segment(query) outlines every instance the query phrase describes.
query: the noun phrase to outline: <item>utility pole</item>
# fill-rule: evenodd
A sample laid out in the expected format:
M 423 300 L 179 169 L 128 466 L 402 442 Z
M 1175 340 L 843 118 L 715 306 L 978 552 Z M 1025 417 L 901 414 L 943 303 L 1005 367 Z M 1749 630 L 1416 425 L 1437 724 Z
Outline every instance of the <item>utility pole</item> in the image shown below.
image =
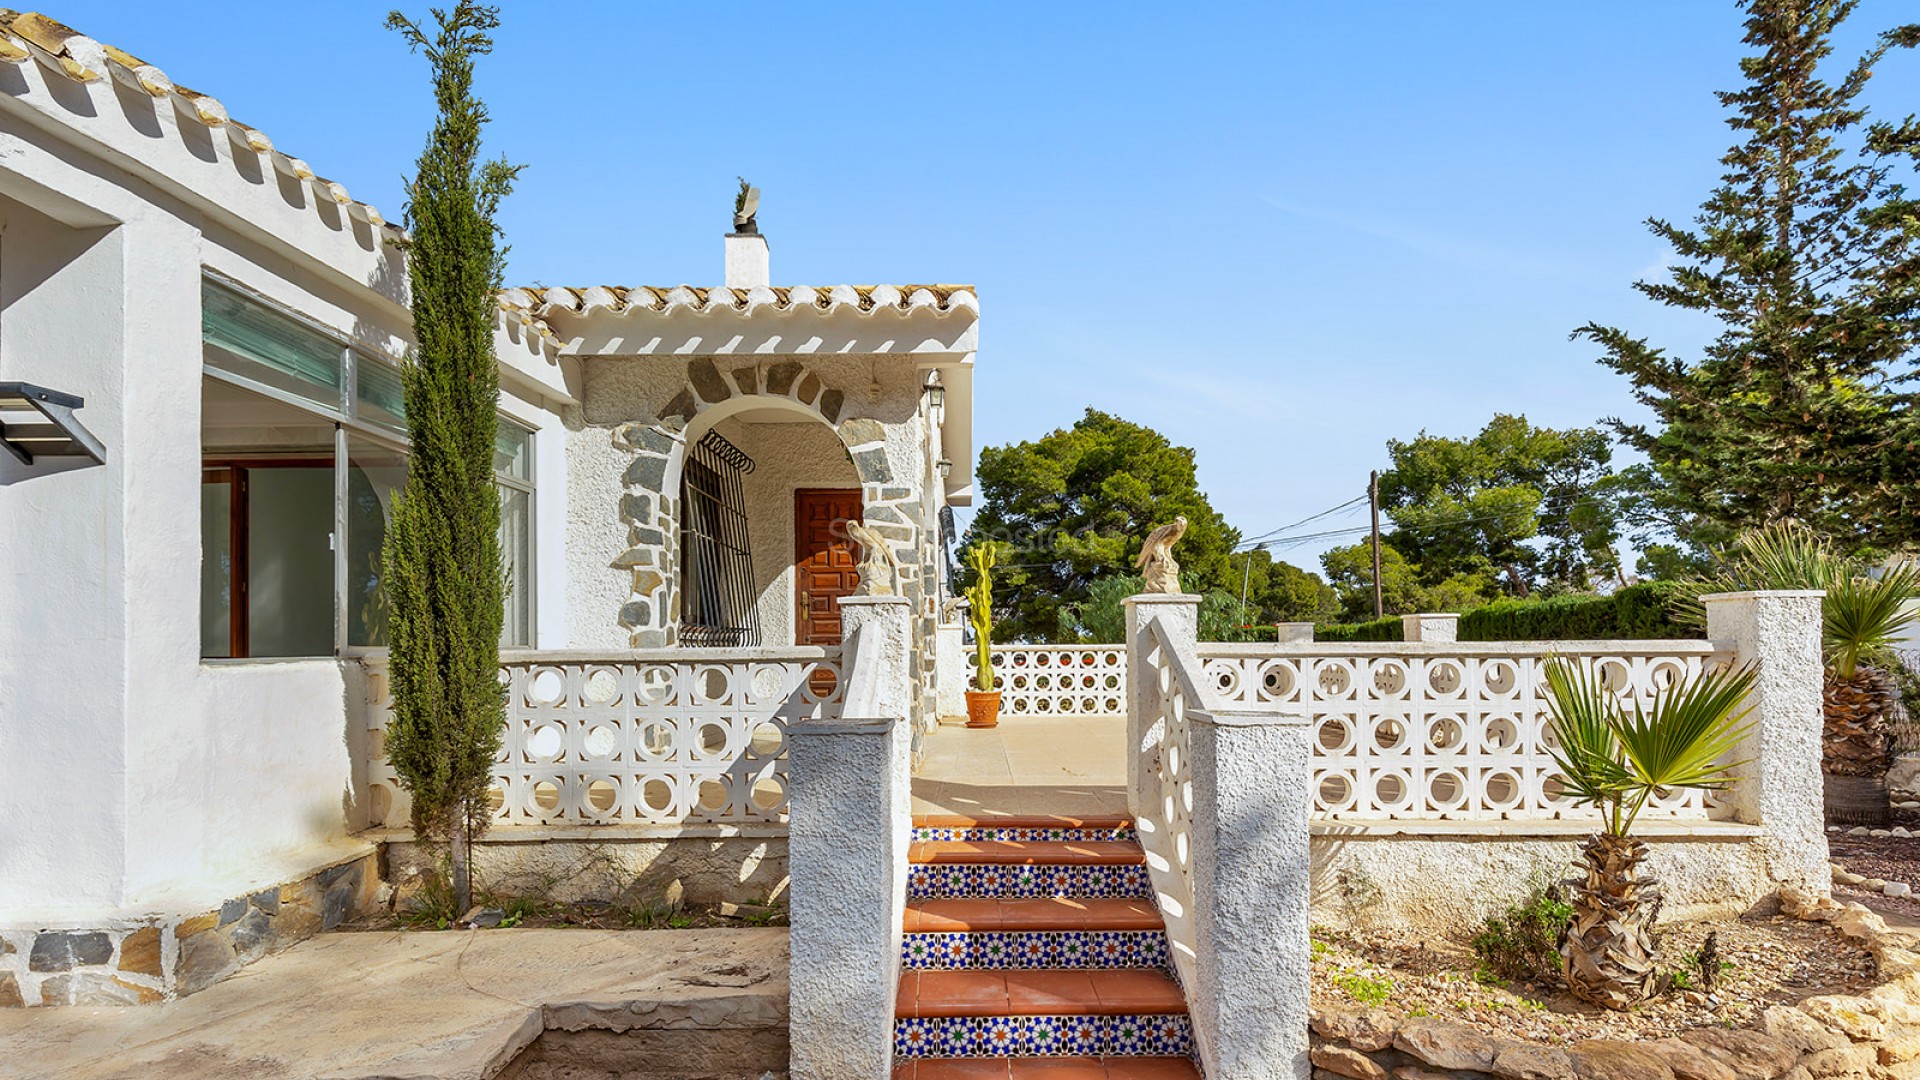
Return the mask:
M 1243 628 L 1247 626 L 1247 606 L 1250 577 L 1251 557 L 1254 552 L 1264 550 L 1266 544 L 1260 543 L 1244 554 L 1246 560 L 1243 570 L 1243 588 L 1240 609 L 1240 624 Z
M 1378 470 L 1373 470 L 1370 475 L 1370 486 L 1372 561 L 1372 570 L 1375 618 L 1382 618 L 1384 613 L 1381 571 L 1379 514 Z

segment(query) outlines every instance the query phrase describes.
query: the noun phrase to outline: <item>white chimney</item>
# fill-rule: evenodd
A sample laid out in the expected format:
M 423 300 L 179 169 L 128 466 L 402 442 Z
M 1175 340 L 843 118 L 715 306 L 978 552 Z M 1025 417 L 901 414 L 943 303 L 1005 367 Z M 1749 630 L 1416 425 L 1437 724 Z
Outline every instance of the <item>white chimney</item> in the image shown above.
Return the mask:
M 725 235 L 725 286 L 732 288 L 762 287 L 771 285 L 769 248 L 765 237 L 756 233 L 733 232 Z

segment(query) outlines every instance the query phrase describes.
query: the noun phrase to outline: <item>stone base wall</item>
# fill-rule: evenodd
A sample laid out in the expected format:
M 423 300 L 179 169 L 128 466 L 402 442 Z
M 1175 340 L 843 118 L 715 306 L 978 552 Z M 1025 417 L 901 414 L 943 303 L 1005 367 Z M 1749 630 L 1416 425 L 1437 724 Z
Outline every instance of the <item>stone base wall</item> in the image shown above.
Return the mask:
M 134 916 L 112 925 L 96 927 L 30 927 L 0 929 L 0 1007 L 146 1004 L 187 996 L 212 985 L 257 960 L 371 910 L 379 883 L 376 855 L 369 853 L 327 866 L 295 881 L 229 899 L 216 909 L 189 915 Z
M 503 898 L 540 898 L 565 903 L 589 900 L 650 903 L 661 899 L 674 882 L 679 882 L 682 901 L 695 904 L 757 904 L 784 899 L 788 880 L 788 842 L 785 836 L 761 836 L 653 838 L 578 836 L 582 830 L 502 830 L 489 834 L 476 846 L 475 871 L 479 886 Z M 424 874 L 434 871 L 440 856 L 434 847 L 408 839 L 393 839 L 384 845 L 385 877 L 403 897 Z
M 1881 918 L 1857 903 L 1838 908 L 1828 897 L 1783 890 L 1778 901 L 1787 915 L 1827 922 L 1874 953 L 1883 984 L 1861 996 L 1820 996 L 1764 1010 L 1754 1028 L 1704 1027 L 1673 1038 L 1635 1042 L 1591 1040 L 1558 1046 L 1501 1038 L 1465 1024 L 1432 1017 L 1408 1017 L 1384 1009 L 1320 1011 L 1311 1016 L 1313 1080 L 1572 1080 L 1582 1077 L 1661 1080 L 1818 1080 L 1831 1077 L 1920 1080 L 1920 956 L 1907 950 L 1913 940 L 1890 932 Z
M 1557 881 L 1571 876 L 1583 833 L 1554 836 L 1385 834 L 1378 825 L 1343 833 L 1340 822 L 1317 823 L 1311 842 L 1313 911 L 1316 924 L 1356 932 L 1386 928 L 1447 933 L 1469 926 L 1519 900 L 1535 880 Z M 1648 868 L 1662 882 L 1667 917 L 1687 919 L 1737 915 L 1772 900 L 1779 886 L 1768 870 L 1764 849 L 1756 836 L 1734 834 L 1715 838 L 1646 835 L 1652 853 Z

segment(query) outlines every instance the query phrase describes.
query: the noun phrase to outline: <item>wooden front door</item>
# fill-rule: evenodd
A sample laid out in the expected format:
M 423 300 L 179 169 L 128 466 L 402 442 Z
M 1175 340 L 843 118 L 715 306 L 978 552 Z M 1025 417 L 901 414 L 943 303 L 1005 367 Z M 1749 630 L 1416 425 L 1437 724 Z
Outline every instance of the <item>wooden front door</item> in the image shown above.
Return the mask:
M 795 644 L 823 646 L 842 644 L 842 625 L 837 599 L 854 593 L 858 587 L 857 550 L 843 523 L 861 520 L 861 493 L 860 489 L 830 490 L 805 489 L 795 492 L 795 595 L 796 601 Z

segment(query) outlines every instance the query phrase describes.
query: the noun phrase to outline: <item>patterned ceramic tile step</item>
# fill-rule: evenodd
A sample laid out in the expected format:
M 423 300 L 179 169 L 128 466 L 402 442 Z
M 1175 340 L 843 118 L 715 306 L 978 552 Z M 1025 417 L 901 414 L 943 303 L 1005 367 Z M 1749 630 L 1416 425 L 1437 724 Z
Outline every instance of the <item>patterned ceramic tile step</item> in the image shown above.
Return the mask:
M 903 973 L 895 1012 L 897 1017 L 1184 1014 L 1187 1007 L 1181 988 L 1164 969 L 1079 969 L 938 970 Z
M 1189 1058 L 1144 1056 L 1103 1058 L 1058 1056 L 1047 1058 L 929 1058 L 907 1059 L 896 1065 L 892 1080 L 1201 1080 L 1201 1075 Z
M 910 844 L 909 862 L 931 864 L 967 863 L 972 864 L 1068 866 L 1144 864 L 1145 854 L 1139 843 L 1130 841 L 1023 841 L 982 840 L 978 841 L 920 841 Z
M 898 1018 L 894 1037 L 896 1062 L 906 1059 L 1050 1057 L 1187 1057 L 1194 1046 L 1189 1018 L 1183 1014 L 1142 1014 L 1138 1015 L 1055 1015 Z M 1192 1073 L 1147 1073 L 1141 1075 L 1197 1076 Z
M 1159 968 L 1169 965 L 1168 942 L 1164 929 L 1140 931 L 1004 931 L 936 933 L 909 933 L 904 935 L 901 962 L 903 970 Z
M 959 816 L 922 816 L 914 819 L 912 839 L 916 841 L 1003 841 L 1026 842 L 1111 841 L 1137 841 L 1137 835 L 1131 819 L 1124 817 L 1095 817 L 1079 818 L 1054 816 L 989 818 L 981 819 Z
M 1030 899 L 927 899 L 908 902 L 903 929 L 909 933 L 948 933 L 974 931 L 1047 931 L 1092 930 L 1125 931 L 1162 929 L 1165 923 L 1152 900 L 1143 898 L 1084 898 L 1051 897 Z
M 930 864 L 918 863 L 909 866 L 908 900 L 980 898 L 985 899 L 1096 898 L 1143 899 L 1151 896 L 1150 880 L 1144 864 L 1119 865 L 1105 864 L 1070 866 L 1051 866 L 963 863 Z

